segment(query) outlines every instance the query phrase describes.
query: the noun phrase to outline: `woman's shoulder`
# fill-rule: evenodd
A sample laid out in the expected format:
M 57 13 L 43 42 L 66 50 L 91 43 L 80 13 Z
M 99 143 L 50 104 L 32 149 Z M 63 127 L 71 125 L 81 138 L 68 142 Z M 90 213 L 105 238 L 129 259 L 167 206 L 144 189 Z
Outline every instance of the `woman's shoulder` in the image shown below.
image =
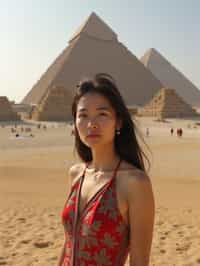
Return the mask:
M 83 172 L 85 168 L 85 163 L 77 163 L 75 164 L 74 164 L 70 167 L 68 172 L 71 182 L 72 186 L 74 185 L 79 178 Z
M 130 194 L 135 194 L 135 195 L 147 186 L 151 185 L 151 183 L 149 175 L 144 171 L 136 167 L 129 163 L 123 161 L 119 171 L 120 181 L 124 184 L 120 184 L 122 185 L 127 196 Z
M 121 173 L 126 175 L 128 179 L 128 176 L 132 181 L 132 179 L 141 180 L 145 180 L 149 178 L 148 174 L 144 171 L 138 168 L 130 163 L 126 162 L 127 161 L 122 161 L 119 171 Z

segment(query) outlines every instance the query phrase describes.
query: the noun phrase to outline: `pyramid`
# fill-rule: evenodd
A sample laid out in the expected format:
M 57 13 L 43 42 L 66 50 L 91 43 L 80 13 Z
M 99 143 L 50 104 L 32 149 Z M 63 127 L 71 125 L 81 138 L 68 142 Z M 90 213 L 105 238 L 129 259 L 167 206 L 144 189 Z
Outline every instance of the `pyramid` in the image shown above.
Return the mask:
M 150 48 L 144 55 L 141 59 L 141 61 L 153 74 L 156 78 L 160 80 L 164 87 L 171 88 L 175 89 L 178 94 L 189 104 L 192 106 L 199 106 L 200 108 L 200 90 L 189 80 L 169 62 L 157 51 L 153 48 Z
M 17 113 L 14 112 L 12 108 L 11 104 L 6 96 L 0 96 L 0 121 L 15 121 L 20 120 L 20 118 Z
M 170 118 L 177 117 L 185 117 L 196 116 L 197 114 L 193 108 L 180 97 L 174 89 L 166 88 L 161 88 L 155 95 L 150 101 L 150 102 L 143 107 L 139 109 L 138 114 L 141 116 L 153 116 L 161 118 L 166 118 L 166 117 Z
M 108 25 L 107 25 L 93 12 L 75 33 L 69 41 L 67 48 L 62 52 L 25 97 L 22 102 L 26 104 L 39 104 L 46 92 L 53 87 L 63 87 L 69 91 L 75 89 L 77 84 L 82 78 L 93 75 L 100 72 L 107 73 L 113 76 L 126 103 L 132 105 L 142 105 L 149 100 L 152 95 L 162 87 L 161 82 L 155 78 L 153 74 L 147 69 L 143 65 L 123 44 L 119 42 L 117 36 Z
M 69 103 L 72 100 L 73 96 L 70 91 L 69 91 L 62 87 L 55 87 L 50 90 L 47 91 L 43 98 L 42 98 L 40 103 L 34 108 L 33 109 L 30 115 L 30 118 L 34 120 L 43 121 L 67 121 L 71 119 L 71 107 Z

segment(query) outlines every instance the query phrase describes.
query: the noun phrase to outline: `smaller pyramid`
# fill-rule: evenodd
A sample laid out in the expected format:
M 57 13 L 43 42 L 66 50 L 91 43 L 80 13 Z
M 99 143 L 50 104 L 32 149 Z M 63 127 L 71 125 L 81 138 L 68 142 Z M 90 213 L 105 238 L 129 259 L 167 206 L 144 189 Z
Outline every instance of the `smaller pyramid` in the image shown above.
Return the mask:
M 68 121 L 72 119 L 71 110 L 71 102 L 73 98 L 72 92 L 62 87 L 55 87 L 50 89 L 49 89 L 45 95 L 43 97 L 38 105 L 34 107 L 30 115 L 30 118 L 34 120 L 43 121 Z
M 0 121 L 16 121 L 20 120 L 20 116 L 15 112 L 14 111 L 12 108 L 11 104 L 6 96 L 0 96 Z
M 196 111 L 179 96 L 174 89 L 166 88 L 162 88 L 162 89 L 158 91 L 155 95 L 150 101 L 149 103 L 139 110 L 138 114 L 141 116 L 148 116 L 162 118 L 188 117 L 195 116 L 197 115 Z
M 184 100 L 184 101 L 194 107 L 200 107 L 200 90 L 181 72 L 174 66 L 159 52 L 156 49 L 152 48 L 148 50 L 147 50 L 145 54 L 141 57 L 140 61 L 143 63 L 146 68 L 150 70 L 155 77 L 163 84 L 163 87 L 175 89 L 179 96 L 180 95 Z

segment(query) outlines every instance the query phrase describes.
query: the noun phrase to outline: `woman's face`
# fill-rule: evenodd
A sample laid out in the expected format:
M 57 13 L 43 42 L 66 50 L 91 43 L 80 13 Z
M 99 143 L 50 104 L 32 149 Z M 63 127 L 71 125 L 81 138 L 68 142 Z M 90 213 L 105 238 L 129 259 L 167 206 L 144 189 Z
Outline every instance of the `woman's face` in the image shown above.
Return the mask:
M 97 145 L 108 145 L 114 141 L 115 134 L 115 130 L 119 128 L 115 112 L 109 101 L 102 95 L 98 93 L 87 93 L 81 97 L 78 103 L 77 107 L 77 111 L 75 125 L 79 134 L 81 140 L 86 146 L 93 147 Z

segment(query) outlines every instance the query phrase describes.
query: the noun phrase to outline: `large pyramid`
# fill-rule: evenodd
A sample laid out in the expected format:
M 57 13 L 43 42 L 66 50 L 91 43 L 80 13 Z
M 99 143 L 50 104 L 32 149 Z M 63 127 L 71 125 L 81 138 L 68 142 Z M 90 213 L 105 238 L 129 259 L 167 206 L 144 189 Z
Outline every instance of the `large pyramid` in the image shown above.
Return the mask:
M 62 87 L 56 87 L 49 90 L 48 90 L 39 104 L 33 109 L 31 115 L 30 113 L 30 118 L 34 120 L 43 121 L 67 121 L 71 119 L 71 107 L 69 103 L 71 103 L 71 98 L 72 100 L 73 96 L 70 91 L 67 90 Z
M 125 100 L 126 104 L 133 105 L 142 105 L 150 99 L 152 95 L 162 87 L 161 82 L 157 80 L 151 72 L 145 68 L 143 64 L 121 43 L 118 40 L 117 36 L 108 25 L 107 25 L 93 12 L 89 17 L 73 36 L 71 38 L 67 47 L 58 57 L 42 76 L 26 96 L 22 102 L 28 104 L 38 104 L 46 93 L 48 89 L 55 87 L 62 87 L 68 90 L 74 90 L 78 82 L 84 77 L 100 72 L 108 73 L 113 76 L 116 81 Z
M 200 90 L 180 72 L 157 51 L 153 48 L 151 48 L 145 53 L 141 59 L 141 61 L 153 74 L 156 78 L 160 80 L 164 87 L 171 88 L 175 89 L 180 96 L 188 103 L 193 106 L 199 106 L 200 108 Z
M 17 113 L 13 111 L 11 104 L 6 96 L 0 96 L 0 121 L 15 121 L 20 120 L 20 118 Z
M 163 118 L 183 117 L 187 117 L 196 116 L 197 114 L 194 109 L 181 98 L 174 89 L 166 88 L 162 88 L 162 89 L 158 91 L 148 104 L 147 104 L 138 111 L 138 114 L 142 116 L 149 116 Z

